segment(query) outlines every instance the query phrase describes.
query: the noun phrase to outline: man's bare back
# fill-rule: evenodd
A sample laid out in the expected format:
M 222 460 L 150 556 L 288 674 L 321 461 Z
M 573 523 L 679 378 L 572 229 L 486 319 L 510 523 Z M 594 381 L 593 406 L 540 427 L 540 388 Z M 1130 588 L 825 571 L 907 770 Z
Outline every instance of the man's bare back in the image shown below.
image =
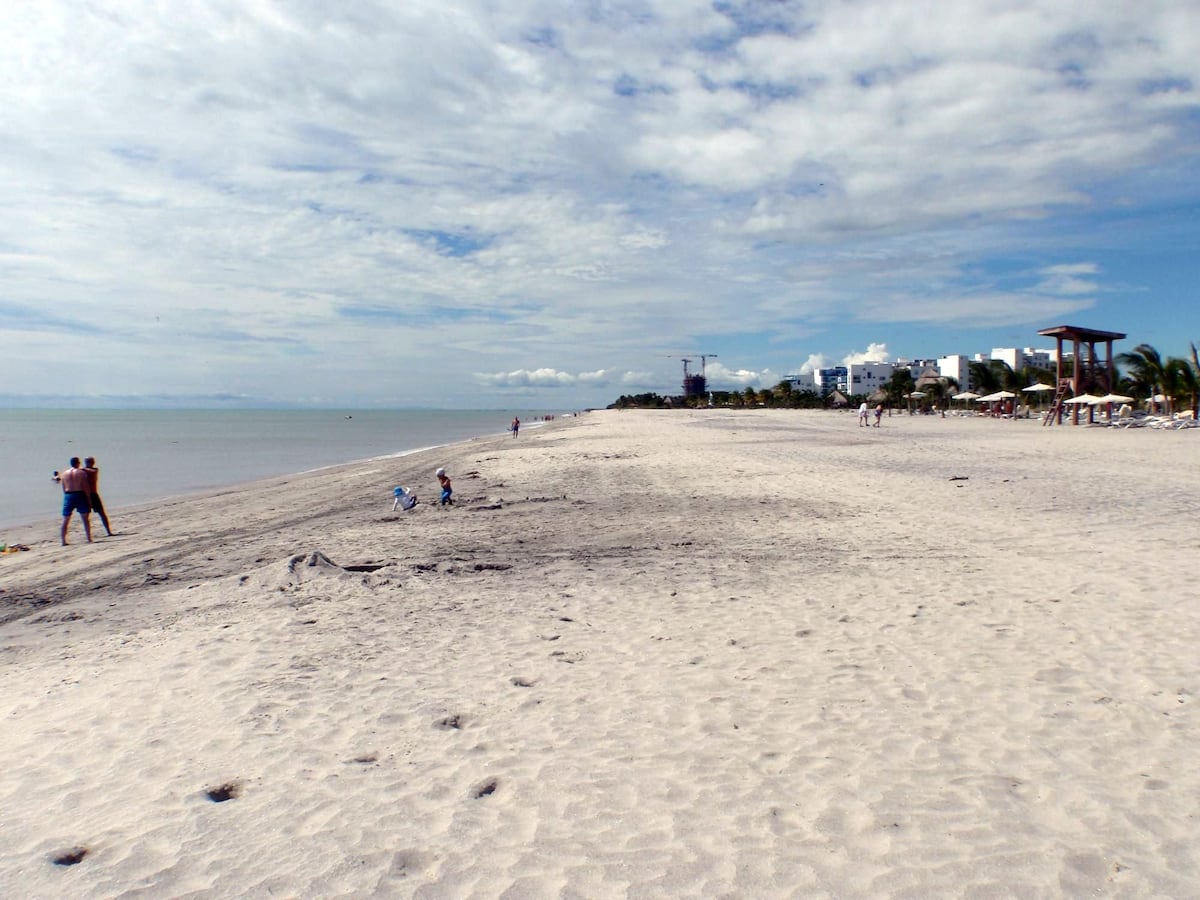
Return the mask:
M 91 484 L 91 477 L 88 471 L 81 467 L 78 457 L 71 457 L 70 468 L 61 474 L 55 472 L 55 477 L 61 484 L 64 490 L 62 515 L 61 538 L 62 545 L 67 546 L 67 535 L 72 513 L 78 512 L 82 520 L 88 544 L 92 542 L 90 522 L 91 505 L 88 498 Z
M 88 491 L 89 487 L 89 476 L 85 469 L 73 467 L 61 473 L 59 477 L 64 492 L 84 491 Z

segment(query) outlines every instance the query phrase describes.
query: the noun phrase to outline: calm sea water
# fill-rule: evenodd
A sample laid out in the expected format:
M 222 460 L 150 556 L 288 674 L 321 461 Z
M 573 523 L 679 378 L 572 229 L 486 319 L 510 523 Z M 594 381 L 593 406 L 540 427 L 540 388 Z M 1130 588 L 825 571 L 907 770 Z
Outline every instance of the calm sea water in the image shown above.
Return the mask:
M 44 410 L 0 409 L 0 527 L 60 521 L 61 487 L 51 480 L 52 471 L 67 469 L 70 456 L 94 456 L 101 471 L 100 493 L 110 514 L 128 505 L 348 462 L 424 449 L 479 436 L 504 433 L 515 414 L 532 426 L 536 412 L 521 410 L 452 411 L 106 410 Z

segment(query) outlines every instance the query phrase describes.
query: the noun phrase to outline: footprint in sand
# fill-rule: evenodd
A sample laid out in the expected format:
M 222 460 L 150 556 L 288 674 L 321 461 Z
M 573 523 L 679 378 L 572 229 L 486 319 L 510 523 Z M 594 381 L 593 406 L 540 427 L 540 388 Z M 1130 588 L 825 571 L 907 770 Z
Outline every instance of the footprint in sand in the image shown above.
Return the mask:
M 471 795 L 472 799 L 477 799 L 494 794 L 499 785 L 498 779 L 493 778 L 481 783 L 472 789 Z
M 216 787 L 206 789 L 204 793 L 207 798 L 214 803 L 220 803 L 239 798 L 241 791 L 241 785 L 236 782 L 229 782 Z
M 53 864 L 59 866 L 72 866 L 80 863 L 89 852 L 89 849 L 85 847 L 75 847 L 68 850 L 59 852 L 52 857 Z

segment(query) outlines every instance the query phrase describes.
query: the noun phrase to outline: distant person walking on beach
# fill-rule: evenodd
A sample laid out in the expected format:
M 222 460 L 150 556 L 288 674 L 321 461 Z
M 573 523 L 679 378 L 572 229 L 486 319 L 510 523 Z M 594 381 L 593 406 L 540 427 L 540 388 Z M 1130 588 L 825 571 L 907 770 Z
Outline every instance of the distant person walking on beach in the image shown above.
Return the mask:
M 882 402 L 875 407 L 874 414 L 874 427 L 880 427 L 883 410 Z
M 438 468 L 435 473 L 441 486 L 442 491 L 440 501 L 440 505 L 453 505 L 451 479 L 448 477 L 444 468 Z
M 868 427 L 868 405 L 866 401 L 864 401 L 860 404 L 859 411 L 859 419 L 858 423 L 860 427 Z
M 514 419 L 510 427 L 513 436 L 515 439 L 518 435 L 520 425 L 520 421 L 518 417 L 514 417 Z
M 84 470 L 88 473 L 89 479 L 88 498 L 92 511 L 98 514 L 108 536 L 113 536 L 108 518 L 98 491 L 99 470 L 95 463 L 95 457 L 86 457 L 84 461 Z
M 54 480 L 62 485 L 64 496 L 62 511 L 61 541 L 64 546 L 68 544 L 67 535 L 72 513 L 78 511 L 82 519 L 87 540 L 92 543 L 90 520 L 91 509 L 88 498 L 89 492 L 90 478 L 86 470 L 80 467 L 79 457 L 73 457 L 69 460 L 71 468 L 60 474 L 57 470 L 53 474 Z

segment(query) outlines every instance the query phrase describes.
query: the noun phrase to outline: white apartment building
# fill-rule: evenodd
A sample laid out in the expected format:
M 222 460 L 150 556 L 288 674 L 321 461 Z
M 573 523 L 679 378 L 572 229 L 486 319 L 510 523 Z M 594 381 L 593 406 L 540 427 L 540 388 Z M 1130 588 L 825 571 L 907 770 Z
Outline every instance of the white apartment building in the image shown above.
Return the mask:
M 843 366 L 837 366 L 816 369 L 812 372 L 811 381 L 806 387 L 815 391 L 819 396 L 826 396 L 834 390 L 840 390 L 844 393 L 849 393 L 847 382 L 847 368 Z
M 894 365 L 895 370 L 906 369 L 914 380 L 918 378 L 928 369 L 933 368 L 937 368 L 937 361 L 932 359 L 911 359 L 900 357 Z
M 896 370 L 898 365 L 890 362 L 860 362 L 846 365 L 847 394 L 869 394 L 886 385 Z
M 977 354 L 976 361 L 985 362 L 992 360 L 999 360 L 1004 362 L 1016 372 L 1026 367 L 1053 368 L 1056 364 L 1056 351 L 1039 349 L 1026 347 L 1027 348 L 993 348 L 990 354 Z
M 949 355 L 936 360 L 936 367 L 941 377 L 954 379 L 958 385 L 960 391 L 971 391 L 969 364 L 971 360 L 966 355 Z

